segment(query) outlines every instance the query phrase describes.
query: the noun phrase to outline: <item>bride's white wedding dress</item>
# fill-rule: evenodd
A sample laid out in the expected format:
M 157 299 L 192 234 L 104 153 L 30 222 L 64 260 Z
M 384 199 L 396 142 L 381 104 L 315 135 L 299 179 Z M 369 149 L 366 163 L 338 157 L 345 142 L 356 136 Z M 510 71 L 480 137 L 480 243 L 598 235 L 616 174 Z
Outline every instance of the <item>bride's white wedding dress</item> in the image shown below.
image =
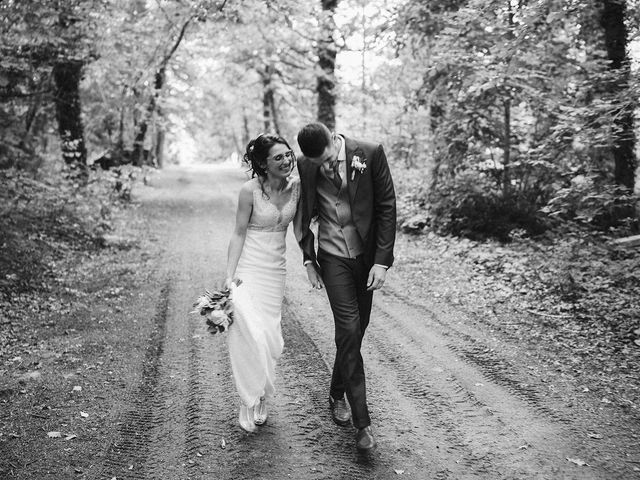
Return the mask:
M 253 207 L 242 252 L 235 275 L 243 281 L 239 286 L 232 286 L 232 299 L 234 303 L 234 323 L 229 330 L 228 344 L 234 381 L 239 395 L 244 405 L 249 408 L 259 405 L 261 398 L 269 398 L 274 393 L 275 371 L 276 362 L 282 353 L 284 343 L 281 330 L 281 310 L 284 292 L 286 271 L 286 231 L 295 214 L 300 192 L 299 180 L 294 179 L 290 199 L 281 209 L 277 208 L 262 191 L 258 180 L 254 178 Z

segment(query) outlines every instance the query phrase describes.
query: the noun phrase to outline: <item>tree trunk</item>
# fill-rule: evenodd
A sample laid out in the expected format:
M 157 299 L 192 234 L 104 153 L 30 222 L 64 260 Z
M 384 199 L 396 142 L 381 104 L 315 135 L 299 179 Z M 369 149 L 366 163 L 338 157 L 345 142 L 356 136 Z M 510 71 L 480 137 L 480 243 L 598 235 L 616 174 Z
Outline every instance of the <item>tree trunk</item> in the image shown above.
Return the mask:
M 160 127 L 156 133 L 156 138 L 155 155 L 158 169 L 162 169 L 164 162 L 164 148 L 165 134 L 164 130 Z
M 241 156 L 244 155 L 244 146 L 247 145 L 251 138 L 251 135 L 249 127 L 249 120 L 245 109 L 243 107 L 243 111 L 242 136 L 243 134 L 242 143 L 242 148 L 241 152 L 242 152 Z
M 87 156 L 81 113 L 81 105 L 79 91 L 79 86 L 82 75 L 83 64 L 79 61 L 68 60 L 54 65 L 53 70 L 53 75 L 55 86 L 55 96 L 54 96 L 59 133 L 61 141 L 63 159 L 68 165 L 86 166 Z
M 187 28 L 194 18 L 193 16 L 185 21 L 172 47 L 167 53 L 161 61 L 156 71 L 154 81 L 154 90 L 148 103 L 146 111 L 139 123 L 134 141 L 133 152 L 133 161 L 136 166 L 142 166 L 144 159 L 144 142 L 148 128 L 148 123 L 156 110 L 157 100 L 164 85 L 167 65 L 183 39 Z
M 503 147 L 504 151 L 503 154 L 503 167 L 502 181 L 503 195 L 506 199 L 509 196 L 511 188 L 510 162 L 511 140 L 511 103 L 508 97 L 504 102 L 504 131 Z
M 272 119 L 275 133 L 280 136 L 280 132 L 279 119 L 277 109 L 276 107 L 274 95 L 272 95 L 270 101 L 271 105 Z
M 361 6 L 362 36 L 363 46 L 361 54 L 361 79 L 362 111 L 362 135 L 365 136 L 367 127 L 368 108 L 366 74 L 367 70 L 366 65 L 366 55 L 368 46 L 367 39 L 367 29 L 366 6 L 367 2 L 364 1 Z
M 323 123 L 331 130 L 335 130 L 335 111 L 336 97 L 335 88 L 336 84 L 335 77 L 335 66 L 337 51 L 337 47 L 333 36 L 336 27 L 334 17 L 335 10 L 337 6 L 338 0 L 321 0 L 322 9 L 323 11 L 320 36 L 317 49 L 319 70 L 316 89 L 318 95 L 317 102 L 318 107 L 317 118 L 319 122 Z
M 616 74 L 617 78 L 610 88 L 620 93 L 620 98 L 625 100 L 620 106 L 614 121 L 615 128 L 613 152 L 615 164 L 614 176 L 616 184 L 621 185 L 633 190 L 635 182 L 635 172 L 637 165 L 637 160 L 634 153 L 634 146 L 635 142 L 633 112 L 635 101 L 626 101 L 626 97 L 630 95 L 628 83 L 630 74 L 629 61 L 626 51 L 627 43 L 627 30 L 625 24 L 626 2 L 622 0 L 604 0 L 601 20 L 601 24 L 604 29 L 606 49 L 611 62 L 610 67 Z
M 263 94 L 263 114 L 264 132 L 267 133 L 271 132 L 271 107 L 273 99 L 273 90 L 271 84 L 271 79 L 270 68 L 267 66 L 262 74 Z

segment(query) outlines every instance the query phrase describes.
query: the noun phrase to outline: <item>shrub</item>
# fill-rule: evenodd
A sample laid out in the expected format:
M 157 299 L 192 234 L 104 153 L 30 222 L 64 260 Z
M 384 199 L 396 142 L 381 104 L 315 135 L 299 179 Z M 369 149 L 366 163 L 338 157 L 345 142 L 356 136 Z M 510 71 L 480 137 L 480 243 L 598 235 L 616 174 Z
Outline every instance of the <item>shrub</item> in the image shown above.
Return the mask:
M 624 187 L 603 182 L 601 176 L 593 173 L 588 175 L 579 175 L 573 178 L 567 187 L 559 189 L 553 197 L 541 211 L 553 219 L 569 221 L 603 230 L 620 229 L 624 233 L 630 233 L 638 230 L 638 217 L 636 209 L 639 198 Z
M 489 178 L 481 172 L 474 170 L 468 170 L 453 177 L 441 179 L 431 192 L 430 199 L 430 217 L 433 228 L 440 233 L 451 234 L 481 240 L 491 237 L 505 242 L 509 241 L 512 230 L 525 231 L 530 234 L 538 234 L 545 230 L 545 225 L 530 191 L 512 192 L 506 196 L 497 186 L 495 180 Z

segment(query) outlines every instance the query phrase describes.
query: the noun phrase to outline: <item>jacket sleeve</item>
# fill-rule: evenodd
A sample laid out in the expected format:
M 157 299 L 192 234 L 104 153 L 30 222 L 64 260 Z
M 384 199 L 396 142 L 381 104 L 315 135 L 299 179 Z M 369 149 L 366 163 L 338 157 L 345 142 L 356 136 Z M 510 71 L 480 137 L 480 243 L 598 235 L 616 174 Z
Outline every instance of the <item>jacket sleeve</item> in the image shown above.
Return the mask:
M 307 203 L 307 190 L 309 187 L 305 178 L 306 171 L 304 166 L 298 160 L 298 169 L 300 177 L 300 195 L 296 212 L 293 222 L 294 234 L 303 254 L 303 262 L 309 260 L 317 264 L 315 249 L 315 237 L 310 227 L 310 221 Z
M 392 178 L 387 159 L 382 145 L 378 145 L 371 163 L 374 200 L 375 246 L 374 263 L 390 267 L 393 263 L 394 259 L 393 252 L 395 242 L 396 230 L 396 197 Z

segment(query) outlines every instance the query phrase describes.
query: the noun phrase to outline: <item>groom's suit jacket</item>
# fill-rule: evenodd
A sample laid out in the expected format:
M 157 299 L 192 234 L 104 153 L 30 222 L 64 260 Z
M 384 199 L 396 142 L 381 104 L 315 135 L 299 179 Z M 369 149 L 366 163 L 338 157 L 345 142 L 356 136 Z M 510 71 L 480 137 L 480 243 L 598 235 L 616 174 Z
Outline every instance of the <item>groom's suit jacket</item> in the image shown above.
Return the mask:
M 343 137 L 345 141 L 347 185 L 352 217 L 357 230 L 364 244 L 365 252 L 365 259 L 369 265 L 378 264 L 390 267 L 394 260 L 393 251 L 396 229 L 396 201 L 394 187 L 387 160 L 382 145 L 361 141 Z M 297 239 L 303 251 L 304 260 L 312 260 L 317 266 L 314 234 L 310 228 L 311 220 L 317 216 L 317 204 L 316 193 L 318 178 L 320 174 L 320 165 L 315 165 L 303 156 L 297 160 L 301 184 L 301 194 L 295 228 Z M 357 156 L 367 166 L 361 171 L 353 165 L 353 156 Z

